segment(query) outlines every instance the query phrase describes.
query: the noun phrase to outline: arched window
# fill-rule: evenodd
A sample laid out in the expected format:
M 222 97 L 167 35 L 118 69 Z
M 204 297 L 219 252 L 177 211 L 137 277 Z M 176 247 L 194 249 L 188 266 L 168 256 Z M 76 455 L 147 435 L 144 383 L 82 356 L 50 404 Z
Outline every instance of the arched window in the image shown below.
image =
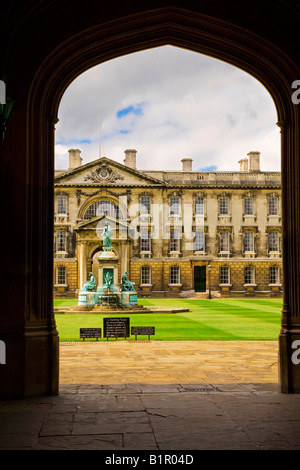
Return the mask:
M 105 199 L 101 200 L 99 200 L 93 203 L 87 208 L 83 217 L 85 219 L 89 219 L 93 217 L 104 215 L 112 217 L 116 219 L 125 220 L 125 217 L 123 213 L 120 209 L 118 205 L 115 203 Z

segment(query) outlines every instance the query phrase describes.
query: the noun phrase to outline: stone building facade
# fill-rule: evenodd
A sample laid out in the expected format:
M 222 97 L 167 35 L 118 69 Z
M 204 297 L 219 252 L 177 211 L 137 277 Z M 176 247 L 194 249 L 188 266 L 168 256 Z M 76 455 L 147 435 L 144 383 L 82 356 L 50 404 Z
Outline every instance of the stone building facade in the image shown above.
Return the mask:
M 80 149 L 70 149 L 69 154 L 69 170 L 56 172 L 55 179 L 54 275 L 54 296 L 76 296 L 91 271 L 98 277 L 98 258 L 102 249 L 102 230 L 107 220 L 113 228 L 112 236 L 113 248 L 118 260 L 118 275 L 117 284 L 121 282 L 121 276 L 127 271 L 139 295 L 164 296 L 188 296 L 198 292 L 235 296 L 280 296 L 282 291 L 281 232 L 281 176 L 279 172 L 264 172 L 260 170 L 260 153 L 253 151 L 239 161 L 239 171 L 229 172 L 211 172 L 193 171 L 191 158 L 182 159 L 182 171 L 138 171 L 136 150 L 125 150 L 124 165 L 104 157 L 83 165 Z

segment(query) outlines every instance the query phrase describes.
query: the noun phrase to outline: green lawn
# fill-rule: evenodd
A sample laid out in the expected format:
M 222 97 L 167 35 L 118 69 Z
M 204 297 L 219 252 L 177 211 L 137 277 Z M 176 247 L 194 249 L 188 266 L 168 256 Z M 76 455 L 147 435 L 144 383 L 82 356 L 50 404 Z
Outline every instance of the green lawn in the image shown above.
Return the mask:
M 150 340 L 277 340 L 279 335 L 282 304 L 282 299 L 245 299 L 241 298 L 204 300 L 186 299 L 170 299 L 166 298 L 152 299 L 139 299 L 139 304 L 147 306 L 178 307 L 188 307 L 191 311 L 182 313 L 170 314 L 165 313 L 159 314 L 121 314 L 130 318 L 130 326 L 155 326 L 155 334 Z M 56 314 L 57 326 L 61 342 L 72 341 L 79 341 L 79 328 L 86 328 L 101 327 L 103 333 L 103 317 L 121 316 L 110 314 Z M 54 301 L 55 308 L 77 304 L 76 300 L 63 299 Z M 138 339 L 148 339 L 144 336 L 139 336 Z M 129 339 L 134 340 L 134 336 Z

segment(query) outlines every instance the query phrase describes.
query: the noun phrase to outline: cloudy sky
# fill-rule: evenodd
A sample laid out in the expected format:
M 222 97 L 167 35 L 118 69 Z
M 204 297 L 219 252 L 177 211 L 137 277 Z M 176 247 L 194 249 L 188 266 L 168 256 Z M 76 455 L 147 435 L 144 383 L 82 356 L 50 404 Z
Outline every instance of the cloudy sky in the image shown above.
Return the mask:
M 261 151 L 261 170 L 280 171 L 280 136 L 275 107 L 271 97 L 259 82 L 244 72 L 221 61 L 189 51 L 169 46 L 165 46 L 129 55 L 106 62 L 89 70 L 73 81 L 62 98 L 59 110 L 59 122 L 56 127 L 56 169 L 68 169 L 68 149 L 73 148 L 81 149 L 84 164 L 96 159 L 101 155 L 123 163 L 125 149 L 137 149 L 137 168 L 141 170 L 181 170 L 181 158 L 188 157 L 193 158 L 193 170 L 239 171 L 238 160 L 245 157 L 250 150 Z

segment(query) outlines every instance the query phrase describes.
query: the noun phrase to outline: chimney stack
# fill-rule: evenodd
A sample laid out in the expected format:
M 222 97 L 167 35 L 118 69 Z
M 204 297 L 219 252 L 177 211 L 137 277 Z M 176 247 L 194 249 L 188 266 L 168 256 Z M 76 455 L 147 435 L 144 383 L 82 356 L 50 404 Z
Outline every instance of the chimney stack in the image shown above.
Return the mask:
M 80 156 L 81 152 L 79 149 L 71 149 L 67 152 L 69 152 L 69 170 L 75 169 L 76 168 L 82 165 L 82 157 Z
M 184 158 L 181 160 L 182 164 L 182 171 L 187 172 L 191 172 L 192 170 L 192 164 L 193 160 L 190 158 Z
M 248 159 L 246 158 L 239 160 L 240 167 L 240 171 L 246 172 L 247 170 L 248 172 Z
M 125 157 L 124 162 L 126 166 L 135 170 L 136 170 L 136 155 L 137 151 L 134 149 L 128 149 L 123 153 L 125 153 Z
M 249 163 L 249 172 L 260 172 L 260 152 L 256 151 L 251 151 L 246 155 L 248 155 Z

